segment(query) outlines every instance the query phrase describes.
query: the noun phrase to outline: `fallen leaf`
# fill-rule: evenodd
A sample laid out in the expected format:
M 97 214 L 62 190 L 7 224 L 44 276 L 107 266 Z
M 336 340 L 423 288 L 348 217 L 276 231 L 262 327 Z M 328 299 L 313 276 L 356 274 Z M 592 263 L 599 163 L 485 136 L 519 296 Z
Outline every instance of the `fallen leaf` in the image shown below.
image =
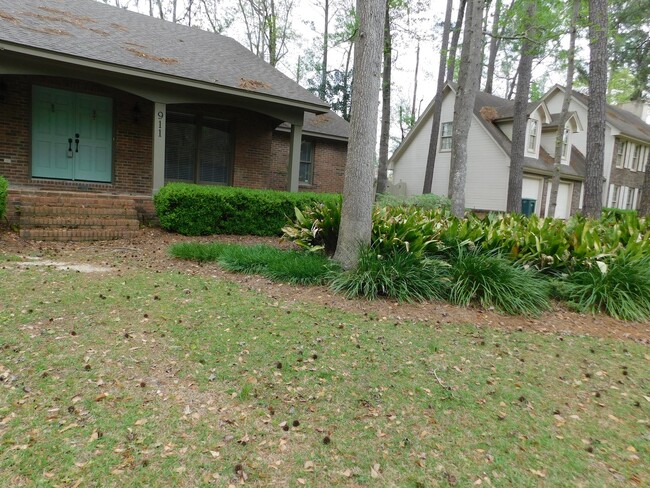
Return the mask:
M 95 398 L 95 401 L 98 402 L 102 401 L 108 397 L 109 396 L 108 393 L 104 392 L 103 392 Z
M 532 469 L 531 467 L 530 472 L 539 477 L 544 478 L 546 477 L 545 473 L 541 472 L 543 471 Z
M 306 461 L 304 465 L 304 469 L 309 472 L 313 472 L 314 470 L 315 465 L 314 465 L 313 461 Z
M 148 421 L 148 419 L 140 419 L 135 422 L 136 427 L 137 426 L 140 426 L 145 425 Z
M 342 475 L 349 478 L 350 477 L 352 476 L 352 471 L 349 469 L 344 470 L 346 471 L 341 472 Z
M 378 478 L 380 475 L 380 464 L 374 464 L 371 468 L 370 472 L 371 478 Z
M 298 478 L 297 481 L 300 485 L 304 485 L 306 484 L 306 480 L 302 478 Z

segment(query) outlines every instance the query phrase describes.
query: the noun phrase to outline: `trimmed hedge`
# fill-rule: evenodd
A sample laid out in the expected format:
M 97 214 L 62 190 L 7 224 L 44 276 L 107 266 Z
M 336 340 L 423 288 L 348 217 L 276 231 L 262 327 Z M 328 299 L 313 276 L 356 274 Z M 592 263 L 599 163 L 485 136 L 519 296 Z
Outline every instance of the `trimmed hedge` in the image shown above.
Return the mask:
M 304 209 L 320 202 L 335 202 L 340 200 L 341 196 L 336 194 L 298 193 L 284 192 L 269 190 L 256 190 L 231 187 L 207 186 L 179 183 L 172 183 L 164 186 L 154 197 L 154 203 L 161 226 L 165 229 L 187 235 L 209 235 L 220 234 L 274 236 L 282 234 L 282 227 L 295 217 L 295 208 Z
M 0 176 L 0 219 L 4 217 L 6 210 L 7 202 L 8 182 L 4 177 Z

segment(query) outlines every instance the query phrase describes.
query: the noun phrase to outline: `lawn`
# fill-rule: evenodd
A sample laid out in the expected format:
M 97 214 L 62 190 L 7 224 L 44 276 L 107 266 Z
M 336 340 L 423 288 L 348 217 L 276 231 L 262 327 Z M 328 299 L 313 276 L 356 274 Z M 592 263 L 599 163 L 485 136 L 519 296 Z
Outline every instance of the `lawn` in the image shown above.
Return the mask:
M 0 481 L 3 486 L 231 486 L 439 486 L 648 486 L 650 477 L 650 349 L 632 341 L 478 327 L 474 324 L 441 324 L 389 319 L 371 314 L 356 314 L 300 301 L 277 299 L 216 275 L 125 265 L 107 273 L 85 274 L 45 267 L 20 269 L 12 256 L 4 255 L 0 271 Z

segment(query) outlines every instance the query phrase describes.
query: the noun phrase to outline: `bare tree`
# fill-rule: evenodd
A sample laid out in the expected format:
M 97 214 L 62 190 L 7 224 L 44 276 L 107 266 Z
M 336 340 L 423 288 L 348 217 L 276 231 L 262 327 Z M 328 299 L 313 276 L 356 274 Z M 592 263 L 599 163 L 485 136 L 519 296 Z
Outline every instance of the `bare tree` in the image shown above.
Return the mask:
M 238 0 L 238 7 L 243 19 L 249 49 L 258 56 L 268 61 L 272 66 L 276 66 L 279 61 L 288 53 L 287 43 L 292 35 L 290 19 L 294 4 L 294 0 Z
M 521 51 L 519 64 L 517 72 L 517 89 L 515 97 L 512 136 L 511 155 L 506 210 L 510 212 L 521 212 L 521 201 L 523 178 L 523 168 L 525 149 L 526 131 L 528 115 L 527 111 L 532 73 L 532 66 L 535 55 L 533 38 L 529 34 L 524 37 L 521 46 Z M 526 10 L 525 31 L 529 32 L 533 30 L 534 17 L 537 10 L 537 0 L 527 0 Z
M 446 10 L 443 28 L 443 32 L 440 51 L 438 75 L 436 93 L 433 104 L 433 111 L 434 109 L 427 159 L 423 187 L 423 194 L 431 193 L 438 143 L 439 129 L 441 121 L 442 99 L 443 91 L 445 84 L 445 73 L 447 65 L 447 53 L 451 24 L 451 15 L 453 7 L 453 0 L 447 0 Z
M 345 170 L 341 221 L 338 241 L 334 259 L 340 263 L 343 269 L 351 269 L 357 265 L 359 248 L 370 243 L 372 227 L 372 208 L 374 199 L 373 182 L 373 163 L 375 151 L 378 108 L 377 97 L 380 86 L 380 80 L 385 8 L 384 0 L 357 0 L 358 27 L 355 45 L 354 60 L 355 77 L 347 161 Z
M 573 81 L 575 70 L 575 48 L 577 33 L 576 25 L 581 4 L 580 0 L 573 0 L 573 5 L 571 18 L 569 47 L 567 53 L 567 67 L 565 89 L 561 111 L 558 123 L 558 127 L 555 144 L 554 161 L 554 165 L 551 190 L 549 204 L 548 216 L 554 217 L 556 209 L 558 189 L 559 189 L 561 164 L 565 143 L 565 138 L 566 124 L 569 117 L 569 109 L 573 88 Z M 570 162 L 571 152 L 571 147 L 566 147 L 566 156 Z
M 479 87 L 479 73 L 481 69 L 482 21 L 485 0 L 468 0 L 467 5 L 468 10 L 464 28 L 464 36 L 460 65 L 458 89 L 455 100 L 452 136 L 451 167 L 449 185 L 449 196 L 452 202 L 452 213 L 459 218 L 464 217 L 465 205 L 465 192 L 467 157 L 467 143 L 476 95 Z
M 586 173 L 584 197 L 584 211 L 587 216 L 594 218 L 599 218 L 602 211 L 605 126 L 606 116 L 605 112 L 607 87 L 607 29 L 608 23 L 607 0 L 589 0 L 589 28 L 590 50 L 589 77 L 589 90 L 587 132 L 586 167 Z
M 487 69 L 485 88 L 484 91 L 490 94 L 493 92 L 493 84 L 496 60 L 500 43 L 498 34 L 501 9 L 502 5 L 502 0 L 496 0 L 494 13 L 492 22 L 491 35 L 489 46 L 489 51 Z

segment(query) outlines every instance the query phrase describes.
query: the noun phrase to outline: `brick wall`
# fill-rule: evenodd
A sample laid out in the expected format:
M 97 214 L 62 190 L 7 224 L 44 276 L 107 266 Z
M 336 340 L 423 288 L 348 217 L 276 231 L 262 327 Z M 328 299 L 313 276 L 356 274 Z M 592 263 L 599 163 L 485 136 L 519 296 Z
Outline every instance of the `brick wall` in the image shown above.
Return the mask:
M 304 191 L 341 193 L 343 189 L 344 173 L 347 155 L 347 142 L 326 139 L 312 138 L 314 150 L 314 172 L 312 185 L 301 184 L 300 189 Z M 287 182 L 287 164 L 289 156 L 289 146 L 290 134 L 274 130 L 272 148 L 272 161 L 270 179 L 270 188 L 278 190 L 286 190 Z
M 152 187 L 152 138 L 153 104 L 142 98 L 97 84 L 78 80 L 50 77 L 3 76 L 2 81 L 6 87 L 4 101 L 0 101 L 0 174 L 4 175 L 12 185 L 27 185 L 46 189 L 61 190 L 88 189 L 123 193 L 150 194 Z M 113 183 L 98 183 L 74 181 L 65 181 L 31 178 L 30 167 L 31 139 L 30 133 L 31 119 L 31 98 L 32 84 L 110 97 L 114 100 L 113 109 L 114 142 L 113 153 Z M 138 121 L 135 120 L 134 109 L 137 103 L 139 111 Z M 6 163 L 6 158 L 12 162 Z

